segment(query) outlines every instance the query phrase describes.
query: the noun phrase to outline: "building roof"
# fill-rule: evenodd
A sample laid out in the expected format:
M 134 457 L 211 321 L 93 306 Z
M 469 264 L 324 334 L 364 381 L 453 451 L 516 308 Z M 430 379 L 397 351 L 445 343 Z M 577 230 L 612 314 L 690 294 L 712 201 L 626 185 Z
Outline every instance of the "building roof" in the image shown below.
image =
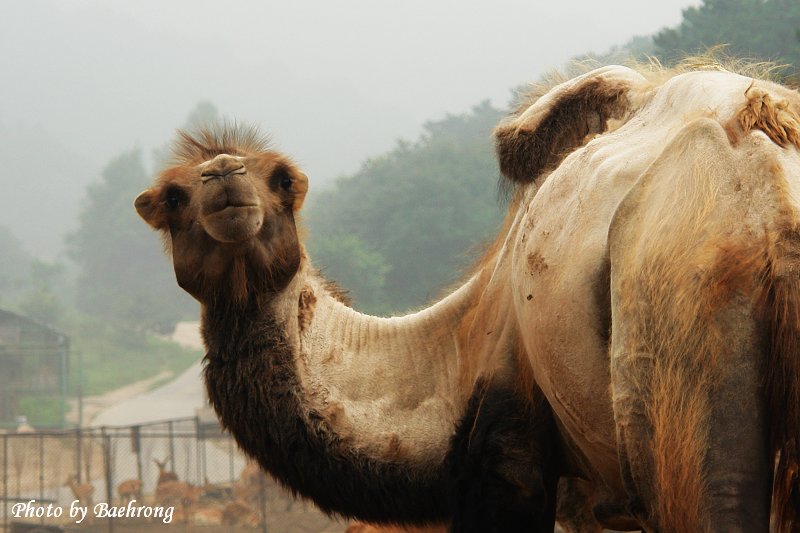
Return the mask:
M 34 347 L 41 348 L 51 347 L 56 349 L 68 346 L 68 337 L 64 334 L 55 330 L 50 327 L 32 319 L 4 310 L 0 309 L 0 349 L 21 346 L 28 348 Z

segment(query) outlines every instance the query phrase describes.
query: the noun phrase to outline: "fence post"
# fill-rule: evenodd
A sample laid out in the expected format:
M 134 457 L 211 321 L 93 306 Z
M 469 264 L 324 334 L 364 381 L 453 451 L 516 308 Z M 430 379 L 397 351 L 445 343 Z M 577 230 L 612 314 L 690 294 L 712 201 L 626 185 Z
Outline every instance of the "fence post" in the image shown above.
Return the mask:
M 168 438 L 170 454 L 170 461 L 171 471 L 176 472 L 175 463 L 174 437 L 173 426 L 173 422 L 171 419 L 168 423 Z
M 40 432 L 39 437 L 39 478 L 40 492 L 39 496 L 40 500 L 44 500 L 44 439 L 44 434 Z
M 200 420 L 198 416 L 194 416 L 195 430 L 195 457 L 196 467 L 197 485 L 204 485 L 207 477 L 207 473 L 204 462 L 205 456 L 204 452 L 201 456 L 200 450 L 202 445 L 204 451 L 204 443 L 201 445 L 201 435 Z
M 78 427 L 76 430 L 76 461 L 77 479 L 77 483 L 82 483 L 82 471 L 83 467 L 82 462 L 82 428 Z
M 137 479 L 140 481 L 142 489 L 144 485 L 143 474 L 142 468 L 143 470 L 141 451 L 141 426 L 137 425 L 131 427 L 131 437 L 133 450 L 136 454 L 137 470 Z
M 8 498 L 8 434 L 3 434 L 3 490 L 4 498 Z M 8 526 L 8 501 L 3 501 L 3 514 L 4 532 L 9 531 Z
M 106 433 L 106 428 L 105 426 L 101 428 L 101 432 L 103 443 L 103 449 L 105 477 L 107 498 L 107 502 L 109 506 L 113 505 L 113 485 L 112 472 L 111 457 L 110 436 Z M 109 533 L 113 533 L 113 520 L 110 516 L 108 519 L 108 529 Z M 92 512 L 91 508 L 88 512 Z

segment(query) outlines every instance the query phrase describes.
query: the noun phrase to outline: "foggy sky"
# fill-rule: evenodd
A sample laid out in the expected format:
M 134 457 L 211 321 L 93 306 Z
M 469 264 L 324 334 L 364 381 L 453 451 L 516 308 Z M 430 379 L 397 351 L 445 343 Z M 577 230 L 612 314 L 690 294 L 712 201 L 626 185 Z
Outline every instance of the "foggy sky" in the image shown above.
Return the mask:
M 2 137 L 0 186 L 15 193 L 0 195 L 0 221 L 24 241 L 28 250 L 46 258 L 57 255 L 64 232 L 74 226 L 85 184 L 96 181 L 104 164 L 121 152 L 138 146 L 146 155 L 169 140 L 198 101 L 211 101 L 226 116 L 258 125 L 272 134 L 276 147 L 291 154 L 310 175 L 312 191 L 337 176 L 355 171 L 363 160 L 392 148 L 398 138 L 416 139 L 424 122 L 463 112 L 488 97 L 498 108 L 507 105 L 512 89 L 585 52 L 604 52 L 636 35 L 649 35 L 664 27 L 678 25 L 683 7 L 699 3 L 691 0 L 533 1 L 506 0 L 489 2 L 421 0 L 398 2 L 351 0 L 327 2 L 172 0 L 166 1 L 28 0 L 0 3 L 0 133 Z

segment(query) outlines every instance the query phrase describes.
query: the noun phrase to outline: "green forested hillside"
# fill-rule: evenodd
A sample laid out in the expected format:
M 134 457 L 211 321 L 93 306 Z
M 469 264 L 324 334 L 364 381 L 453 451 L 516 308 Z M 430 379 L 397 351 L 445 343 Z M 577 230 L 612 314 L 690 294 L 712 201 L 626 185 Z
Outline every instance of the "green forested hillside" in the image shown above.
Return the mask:
M 157 244 L 159 238 L 138 216 L 132 206 L 134 197 L 151 184 L 151 174 L 145 167 L 141 151 L 133 150 L 112 160 L 102 172 L 101 179 L 88 187 L 77 230 L 68 239 L 68 250 L 70 257 L 79 268 L 76 284 L 76 305 L 81 312 L 91 315 L 104 317 L 110 322 L 139 329 L 163 332 L 170 331 L 176 320 L 183 316 L 195 318 L 198 306 L 176 286 L 171 269 L 171 263 Z
M 310 229 L 309 249 L 315 264 L 324 268 L 325 274 L 350 290 L 358 308 L 373 313 L 388 313 L 419 305 L 436 294 L 441 285 L 457 278 L 468 263 L 476 246 L 494 233 L 502 213 L 495 186 L 498 177 L 490 134 L 502 113 L 484 102 L 466 114 L 428 123 L 421 138 L 416 143 L 400 143 L 392 152 L 366 162 L 357 174 L 339 179 L 333 188 L 314 195 L 305 210 L 307 223 Z
M 788 65 L 786 75 L 798 75 L 800 63 L 800 0 L 705 0 L 700 6 L 687 8 L 683 14 L 683 21 L 678 27 L 665 29 L 654 35 L 655 55 L 668 62 L 689 54 L 694 54 L 720 44 L 727 45 L 726 53 L 736 57 L 767 60 Z

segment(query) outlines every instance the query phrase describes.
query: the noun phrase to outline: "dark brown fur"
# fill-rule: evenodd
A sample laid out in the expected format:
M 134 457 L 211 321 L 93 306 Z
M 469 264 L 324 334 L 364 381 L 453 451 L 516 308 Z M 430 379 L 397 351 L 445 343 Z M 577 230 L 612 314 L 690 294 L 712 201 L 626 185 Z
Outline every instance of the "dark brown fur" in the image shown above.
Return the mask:
M 518 124 L 513 117 L 495 129 L 497 155 L 501 172 L 510 180 L 521 183 L 530 183 L 547 170 L 554 168 L 570 153 L 585 143 L 588 135 L 601 133 L 606 130 L 608 118 L 617 118 L 624 113 L 628 86 L 620 82 L 613 83 L 600 79 L 589 79 L 558 98 L 544 117 L 535 124 Z
M 776 459 L 774 476 L 772 502 L 774 520 L 777 530 L 781 533 L 800 529 L 800 479 L 797 474 L 800 464 L 800 369 L 800 226 L 797 213 L 785 205 L 778 227 L 770 236 L 767 264 L 764 270 L 763 289 L 759 298 L 760 307 L 769 325 L 769 358 L 766 367 L 766 385 L 768 408 L 770 415 L 770 446 Z
M 453 514 L 452 531 L 460 533 L 552 532 L 555 520 L 556 490 L 560 465 L 557 450 L 556 430 L 551 411 L 540 392 L 535 392 L 536 404 L 529 406 L 527 390 L 524 395 L 503 386 L 480 381 L 476 385 L 466 411 L 451 441 L 451 450 L 448 457 Z
M 256 129 L 225 125 L 191 133 L 181 131 L 173 149 L 173 165 L 163 171 L 153 186 L 138 197 L 135 203 L 138 212 L 153 227 L 161 231 L 168 249 L 172 251 L 177 281 L 181 287 L 201 302 L 212 301 L 221 293 L 221 288 L 242 303 L 253 293 L 274 292 L 283 289 L 297 271 L 302 255 L 294 214 L 301 206 L 307 190 L 307 178 L 287 157 L 269 149 L 269 143 Z M 205 233 L 197 222 L 200 209 L 192 200 L 192 194 L 197 193 L 201 176 L 200 164 L 222 154 L 236 155 L 246 158 L 248 177 L 258 194 L 264 213 L 264 220 L 256 240 L 260 245 L 218 242 Z M 167 208 L 169 198 L 179 199 L 176 208 Z M 280 184 L 287 179 L 291 180 L 291 187 L 287 189 Z

